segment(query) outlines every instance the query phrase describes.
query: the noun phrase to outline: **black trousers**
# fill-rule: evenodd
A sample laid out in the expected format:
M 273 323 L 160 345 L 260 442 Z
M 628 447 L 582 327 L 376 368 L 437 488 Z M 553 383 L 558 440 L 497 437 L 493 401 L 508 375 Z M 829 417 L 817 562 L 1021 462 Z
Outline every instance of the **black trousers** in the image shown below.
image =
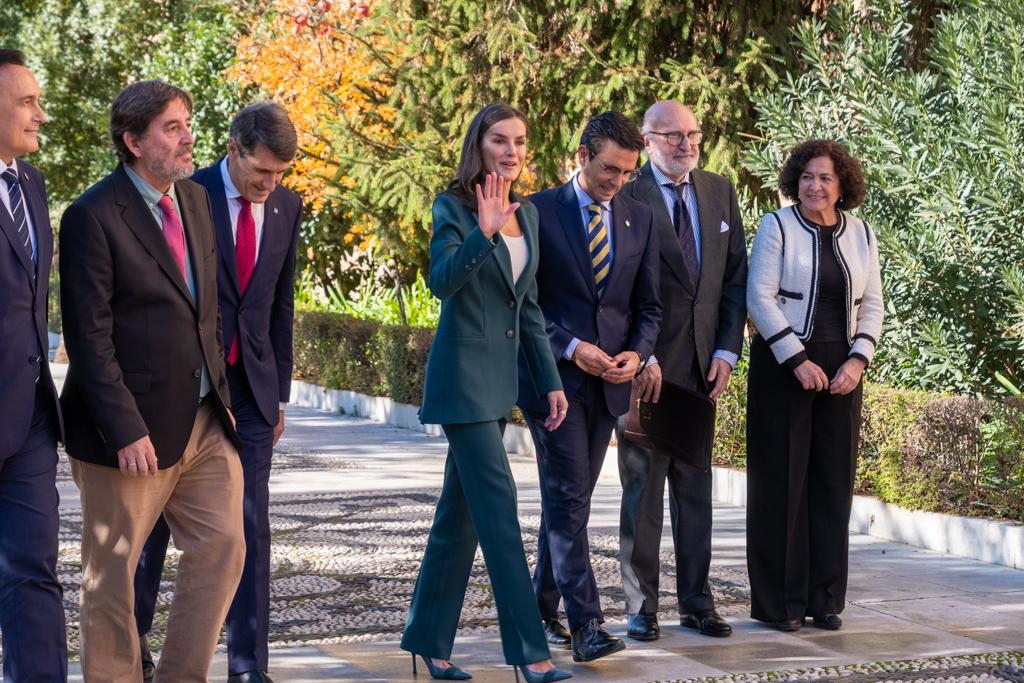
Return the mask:
M 747 557 L 752 599 L 751 617 L 765 622 L 842 612 L 845 605 L 848 571 L 848 531 L 860 428 L 862 384 L 847 396 L 803 390 L 792 371 L 777 363 L 767 344 L 758 335 L 751 345 L 747 422 Z M 831 378 L 847 358 L 849 347 L 843 342 L 806 344 L 807 356 Z
M 658 610 L 661 538 L 663 526 L 665 483 L 669 485 L 669 505 L 676 560 L 676 590 L 680 613 L 690 613 L 714 609 L 714 600 L 708 580 L 712 553 L 712 475 L 710 469 L 702 470 L 657 450 L 646 449 L 623 438 L 625 419 L 623 415 L 617 425 L 619 474 L 623 489 L 620 517 L 620 567 L 628 614 L 656 614 Z M 690 390 L 708 392 L 695 356 L 684 386 Z M 686 429 L 688 416 L 680 415 L 679 429 Z

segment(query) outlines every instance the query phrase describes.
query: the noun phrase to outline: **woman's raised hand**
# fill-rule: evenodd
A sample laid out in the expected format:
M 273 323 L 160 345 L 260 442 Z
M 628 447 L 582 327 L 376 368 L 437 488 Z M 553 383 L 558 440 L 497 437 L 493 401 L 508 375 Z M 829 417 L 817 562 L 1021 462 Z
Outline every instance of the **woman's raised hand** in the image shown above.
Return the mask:
M 491 239 L 504 225 L 520 206 L 519 202 L 509 203 L 504 178 L 492 172 L 487 174 L 484 186 L 476 185 L 477 205 L 477 212 L 480 229 L 487 238 Z

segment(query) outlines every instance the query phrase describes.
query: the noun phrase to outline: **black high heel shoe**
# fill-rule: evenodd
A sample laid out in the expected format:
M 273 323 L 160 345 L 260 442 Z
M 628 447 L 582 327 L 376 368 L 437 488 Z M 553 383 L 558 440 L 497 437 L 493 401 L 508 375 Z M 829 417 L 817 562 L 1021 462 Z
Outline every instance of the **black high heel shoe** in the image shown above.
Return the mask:
M 441 668 L 435 665 L 430 658 L 424 655 L 419 655 L 422 659 L 428 668 L 431 678 L 441 680 L 471 680 L 473 676 L 454 665 L 451 665 L 447 668 Z M 417 669 L 416 660 L 417 654 L 413 653 L 412 660 L 413 676 L 417 675 Z M 562 680 L 560 679 L 551 679 L 554 680 Z
M 516 681 L 519 682 L 519 672 L 521 672 L 527 683 L 552 683 L 556 681 L 561 681 L 569 679 L 573 677 L 570 673 L 554 668 L 542 673 L 535 672 L 529 669 L 524 665 L 513 665 L 516 676 Z

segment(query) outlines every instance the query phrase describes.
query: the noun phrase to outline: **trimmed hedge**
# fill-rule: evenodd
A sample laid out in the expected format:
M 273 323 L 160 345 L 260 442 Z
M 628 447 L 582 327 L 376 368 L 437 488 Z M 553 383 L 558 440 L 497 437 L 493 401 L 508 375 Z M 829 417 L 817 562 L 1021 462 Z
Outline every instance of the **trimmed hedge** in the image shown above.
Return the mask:
M 1006 402 L 897 389 L 870 383 L 866 385 L 856 491 L 908 508 L 1024 521 L 1024 403 L 1019 399 Z M 295 376 L 325 387 L 391 397 L 399 402 L 417 405 L 422 401 L 423 375 L 432 335 L 431 329 L 391 325 L 325 312 L 297 311 L 295 327 Z M 746 359 L 741 360 L 726 395 L 719 401 L 714 460 L 718 464 L 743 468 L 745 460 Z

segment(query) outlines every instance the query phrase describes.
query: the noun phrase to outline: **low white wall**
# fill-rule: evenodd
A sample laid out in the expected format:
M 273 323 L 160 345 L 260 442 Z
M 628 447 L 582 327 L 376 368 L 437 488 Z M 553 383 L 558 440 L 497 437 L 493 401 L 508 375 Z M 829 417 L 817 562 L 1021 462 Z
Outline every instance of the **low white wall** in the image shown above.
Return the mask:
M 1019 569 L 1024 569 L 1024 525 L 1007 522 L 909 510 L 865 496 L 855 496 L 849 530 L 910 545 Z M 330 390 L 298 380 L 292 380 L 291 402 L 299 405 L 340 412 L 434 435 L 442 435 L 439 425 L 424 425 L 419 422 L 417 407 L 350 391 Z M 713 467 L 713 495 L 716 500 L 740 506 L 746 506 L 746 471 L 721 467 Z M 507 451 L 533 455 L 534 447 L 528 428 L 508 424 L 504 440 Z

